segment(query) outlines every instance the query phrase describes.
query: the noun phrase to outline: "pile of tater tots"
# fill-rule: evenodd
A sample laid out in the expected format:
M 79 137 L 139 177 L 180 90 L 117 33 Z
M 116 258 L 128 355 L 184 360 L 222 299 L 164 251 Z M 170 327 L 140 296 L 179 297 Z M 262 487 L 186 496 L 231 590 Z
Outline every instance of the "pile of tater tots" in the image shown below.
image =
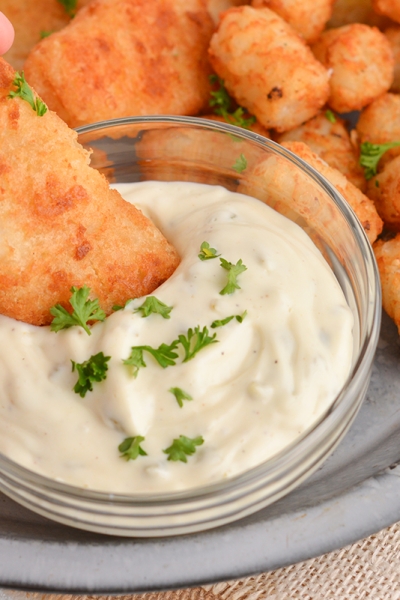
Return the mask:
M 5 57 L 16 69 L 24 69 L 26 78 L 49 107 L 72 127 L 116 117 L 157 114 L 193 115 L 222 120 L 251 129 L 278 142 L 308 162 L 334 184 L 356 212 L 375 250 L 382 281 L 384 308 L 400 328 L 400 0 L 79 0 L 66 2 L 62 0 L 0 0 L 0 10 L 10 18 L 16 28 L 16 43 Z M 216 101 L 218 92 L 228 98 L 228 105 Z

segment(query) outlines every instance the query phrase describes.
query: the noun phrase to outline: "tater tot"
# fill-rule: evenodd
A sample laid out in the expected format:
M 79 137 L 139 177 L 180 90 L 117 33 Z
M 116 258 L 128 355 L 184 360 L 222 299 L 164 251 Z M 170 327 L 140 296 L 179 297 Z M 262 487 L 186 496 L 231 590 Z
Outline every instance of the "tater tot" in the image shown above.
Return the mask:
M 400 4 L 398 0 L 372 0 L 372 6 L 375 11 L 379 14 L 386 16 L 395 21 L 400 23 Z
M 366 182 L 363 170 L 359 164 L 358 155 L 351 141 L 343 120 L 336 116 L 334 122 L 328 119 L 325 112 L 321 112 L 301 126 L 275 137 L 276 141 L 280 143 L 288 141 L 298 141 L 303 142 L 309 146 L 311 150 L 332 167 L 340 171 L 354 185 L 363 191 L 366 191 Z
M 369 142 L 377 144 L 381 144 L 396 141 L 400 141 L 400 96 L 392 93 L 387 93 L 378 98 L 361 112 L 356 128 L 360 142 Z M 381 170 L 385 164 L 400 154 L 400 148 L 394 148 L 387 151 L 380 160 L 378 166 L 378 170 Z
M 338 170 L 331 167 L 314 153 L 310 149 L 307 145 L 301 142 L 284 142 L 282 145 L 304 160 L 324 176 L 338 191 L 345 199 L 354 211 L 361 223 L 365 231 L 370 242 L 373 243 L 381 232 L 383 227 L 382 221 L 378 214 L 373 202 L 357 188 L 351 183 Z
M 223 13 L 220 24 L 211 41 L 209 52 L 210 60 L 216 72 L 222 78 L 229 93 L 267 128 L 273 128 L 279 131 L 285 131 L 299 125 L 316 114 L 325 103 L 329 94 L 328 72 L 313 56 L 309 48 L 296 32 L 279 16 L 267 8 L 257 9 L 246 6 L 231 9 Z
M 207 50 L 214 26 L 203 0 L 94 0 L 81 9 L 67 27 L 43 40 L 32 50 L 25 64 L 26 78 L 48 105 L 72 127 L 97 121 L 124 116 L 158 114 L 196 114 L 207 106 L 210 89 Z
M 394 321 L 400 333 L 400 234 L 397 234 L 395 238 L 386 241 L 382 240 L 378 240 L 374 245 L 374 251 L 377 262 L 381 280 L 383 308 Z
M 390 45 L 384 34 L 377 29 L 361 24 L 353 24 L 324 32 L 317 43 L 313 45 L 312 49 L 315 55 L 332 73 L 330 80 L 330 93 L 328 104 L 339 113 L 360 110 L 389 89 L 393 81 L 394 61 Z
M 332 7 L 335 0 L 252 0 L 251 5 L 255 8 L 269 8 L 279 15 L 295 29 L 308 43 L 312 43 L 316 41 L 323 30 L 332 13 Z
M 387 27 L 391 24 L 391 20 L 386 17 L 377 14 L 373 9 L 371 0 L 336 0 L 334 4 L 332 15 L 327 25 L 328 28 L 336 28 L 353 23 L 361 23 L 377 27 L 381 29 Z
M 400 156 L 398 156 L 386 163 L 380 168 L 379 173 L 374 177 L 368 181 L 367 194 L 374 202 L 378 212 L 384 221 L 386 228 L 395 231 L 400 231 Z
M 393 54 L 394 60 L 394 79 L 390 91 L 398 93 L 400 92 L 400 26 L 393 26 L 384 30 L 384 34 L 388 40 Z

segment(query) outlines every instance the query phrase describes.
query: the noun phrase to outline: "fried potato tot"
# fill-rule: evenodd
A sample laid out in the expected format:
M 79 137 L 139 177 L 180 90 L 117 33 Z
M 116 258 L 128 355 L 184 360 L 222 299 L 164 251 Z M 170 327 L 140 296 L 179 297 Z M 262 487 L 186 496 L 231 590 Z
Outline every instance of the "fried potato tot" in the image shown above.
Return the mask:
M 15 39 L 12 48 L 4 55 L 4 59 L 8 62 L 16 69 L 22 69 L 24 63 L 30 51 L 40 40 L 44 36 L 59 30 L 67 25 L 71 18 L 62 5 L 58 0 L 40 0 L 40 6 L 31 0 L 0 0 L 0 11 L 4 13 L 12 23 L 15 31 Z M 78 5 L 78 9 L 87 4 L 91 0 L 79 0 Z
M 397 234 L 395 238 L 388 240 L 378 240 L 374 245 L 374 251 L 380 275 L 381 282 L 383 307 L 386 312 L 394 321 L 400 334 L 400 234 Z
M 375 12 L 381 15 L 388 17 L 394 21 L 400 23 L 400 4 L 398 0 L 372 0 L 372 6 Z
M 377 210 L 385 223 L 385 228 L 395 231 L 400 231 L 400 155 L 385 163 L 383 167 L 380 166 L 378 174 L 368 181 L 367 194 L 374 202 Z
M 177 253 L 153 224 L 137 209 L 123 200 L 100 173 L 89 167 L 89 153 L 77 143 L 77 134 L 71 130 L 53 113 L 49 111 L 39 117 L 29 103 L 18 97 L 10 98 L 9 93 L 13 89 L 14 69 L 0 58 L 0 212 L 1 228 L 0 251 L 0 313 L 12 318 L 36 325 L 51 323 L 50 308 L 58 302 L 69 308 L 70 288 L 88 286 L 106 313 L 110 313 L 114 304 L 124 304 L 127 299 L 150 293 L 171 275 L 179 261 Z
M 268 8 L 274 11 L 293 27 L 293 29 L 303 37 L 308 43 L 312 43 L 316 41 L 322 32 L 332 13 L 332 8 L 335 0 L 252 0 L 251 5 L 255 8 Z
M 311 47 L 317 59 L 321 61 L 324 66 L 332 71 L 330 82 L 330 95 L 327 103 L 339 113 L 360 110 L 389 89 L 393 83 L 394 61 L 390 45 L 386 37 L 378 29 L 361 24 L 352 24 L 324 32 L 317 43 Z
M 365 195 L 342 175 L 337 169 L 331 167 L 314 153 L 310 149 L 307 145 L 301 142 L 289 141 L 281 144 L 304 160 L 314 168 L 330 182 L 345 199 L 356 214 L 367 235 L 370 242 L 373 243 L 381 232 L 383 227 L 382 219 L 379 216 L 372 200 Z
M 299 127 L 274 137 L 278 143 L 283 143 L 287 141 L 299 141 L 305 143 L 311 150 L 332 167 L 339 171 L 354 185 L 364 192 L 366 189 L 366 182 L 363 170 L 359 164 L 358 159 L 358 154 L 352 143 L 344 121 L 337 116 L 334 117 L 334 122 L 328 119 L 325 112 L 322 112 L 317 115 Z
M 400 26 L 392 26 L 384 30 L 384 34 L 388 40 L 391 48 L 394 59 L 394 79 L 390 91 L 398 93 L 400 92 Z
M 208 77 L 210 72 L 207 56 L 207 48 L 214 26 L 203 0 L 155 0 L 151 3 L 144 0 L 94 0 L 77 14 L 67 27 L 43 40 L 32 50 L 25 64 L 26 78 L 48 105 L 53 110 L 72 127 L 107 119 L 132 115 L 168 114 L 195 115 L 207 105 L 210 89 Z
M 353 23 L 360 23 L 372 26 L 375 26 L 381 29 L 389 26 L 392 22 L 389 18 L 377 14 L 373 9 L 371 0 L 336 0 L 334 4 L 332 15 L 327 24 L 327 28 L 336 28 Z
M 316 114 L 325 103 L 329 94 L 328 73 L 314 57 L 306 44 L 286 22 L 274 12 L 266 8 L 257 9 L 246 6 L 231 9 L 223 13 L 219 27 L 212 38 L 209 50 L 210 61 L 218 75 L 222 78 L 229 93 L 235 98 L 239 105 L 245 107 L 266 129 L 273 128 L 281 132 L 296 127 Z
M 361 112 L 356 128 L 360 142 L 369 142 L 377 144 L 381 144 L 396 141 L 400 141 L 400 96 L 392 93 L 387 93 L 378 98 Z M 382 170 L 386 163 L 390 162 L 395 157 L 400 155 L 400 148 L 394 148 L 387 151 L 380 160 L 378 166 L 378 171 Z

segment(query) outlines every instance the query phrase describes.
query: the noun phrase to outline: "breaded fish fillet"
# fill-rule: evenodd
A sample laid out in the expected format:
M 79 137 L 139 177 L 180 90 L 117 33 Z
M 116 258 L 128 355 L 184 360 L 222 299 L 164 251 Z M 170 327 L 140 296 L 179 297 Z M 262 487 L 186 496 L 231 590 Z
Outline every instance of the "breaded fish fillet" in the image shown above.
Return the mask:
M 210 69 L 207 58 L 207 50 L 214 26 L 203 0 L 98 0 L 81 9 L 67 27 L 43 40 L 32 50 L 25 64 L 26 78 L 52 110 L 73 127 L 97 121 L 124 116 L 157 114 L 194 115 L 206 107 L 209 99 L 210 85 L 208 79 Z
M 35 2 L 31 0 L 0 0 L 0 11 L 4 13 L 12 23 L 15 31 L 15 38 L 13 46 L 3 57 L 16 69 L 21 69 L 30 51 L 40 40 L 42 36 L 45 36 L 59 30 L 67 25 L 71 18 L 68 13 L 59 0 L 40 0 L 40 2 Z M 80 8 L 88 3 L 90 0 L 79 0 L 76 8 Z
M 67 308 L 71 286 L 81 287 L 85 285 L 91 288 L 91 296 L 99 298 L 100 306 L 109 314 L 114 304 L 124 304 L 127 299 L 150 293 L 172 274 L 179 261 L 176 251 L 165 239 L 158 229 L 137 209 L 123 200 L 100 173 L 89 167 L 89 153 L 77 143 L 77 134 L 71 130 L 51 110 L 39 117 L 29 103 L 19 97 L 9 98 L 9 92 L 13 90 L 14 70 L 0 57 L 0 313 L 36 325 L 48 324 L 52 319 L 49 309 L 58 302 Z

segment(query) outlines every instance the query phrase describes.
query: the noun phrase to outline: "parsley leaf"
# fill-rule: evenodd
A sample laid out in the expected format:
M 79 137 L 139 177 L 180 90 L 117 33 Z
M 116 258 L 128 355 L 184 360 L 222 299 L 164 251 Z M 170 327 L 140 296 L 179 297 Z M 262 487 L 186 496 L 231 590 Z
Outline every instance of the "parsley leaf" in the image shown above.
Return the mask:
M 329 109 L 325 111 L 325 116 L 329 122 L 334 123 L 335 123 L 337 119 L 333 112 Z
M 45 38 L 50 36 L 55 31 L 47 30 L 44 30 L 40 31 L 40 40 L 44 39 Z
M 196 329 L 189 328 L 186 336 L 182 334 L 178 336 L 178 340 L 183 347 L 185 352 L 185 356 L 182 362 L 187 362 L 193 358 L 201 349 L 211 344 L 219 342 L 216 338 L 216 332 L 211 338 L 208 334 L 208 328 L 204 326 L 202 331 L 200 331 L 200 325 L 194 328 Z
M 230 262 L 222 258 L 220 258 L 221 267 L 228 271 L 228 282 L 226 286 L 220 291 L 220 295 L 232 294 L 236 289 L 241 289 L 237 282 L 237 277 L 243 272 L 247 270 L 246 266 L 242 264 L 242 260 L 241 259 L 234 265 Z
M 379 144 L 375 144 L 368 142 L 362 143 L 360 147 L 361 151 L 359 161 L 360 165 L 364 167 L 364 175 L 367 180 L 371 179 L 376 174 L 379 161 L 386 151 L 395 147 L 400 146 L 400 141 L 396 141 L 394 142 Z
M 210 75 L 209 79 L 212 85 L 219 84 L 219 89 L 211 91 L 211 98 L 209 102 L 209 106 L 214 109 L 214 113 L 223 117 L 225 121 L 231 124 L 247 129 L 256 122 L 256 118 L 253 116 L 246 118 L 244 116 L 245 111 L 242 107 L 238 107 L 235 111 L 230 112 L 232 101 L 225 87 L 223 80 L 216 75 Z
M 208 242 L 207 243 L 206 241 L 201 244 L 200 248 L 200 252 L 198 255 L 199 259 L 203 261 L 208 260 L 219 257 L 220 255 L 221 254 L 217 254 L 217 250 L 215 248 L 211 248 Z
M 134 299 L 128 299 L 125 303 L 125 305 L 114 305 L 112 306 L 112 310 L 115 312 L 121 310 L 122 310 L 128 306 L 133 300 Z
M 67 311 L 64 307 L 58 304 L 50 309 L 50 313 L 55 317 L 51 324 L 51 331 L 59 332 L 62 329 L 77 325 L 83 327 L 86 332 L 90 335 L 92 334 L 86 322 L 95 320 L 104 321 L 106 316 L 105 312 L 100 308 L 98 299 L 92 300 L 87 300 L 90 293 L 90 288 L 86 286 L 78 289 L 74 285 L 71 289 L 72 295 L 70 299 L 70 304 L 74 310 L 72 314 Z
M 189 401 L 193 400 L 192 396 L 191 396 L 186 392 L 180 388 L 178 387 L 174 387 L 167 390 L 170 392 L 174 395 L 180 407 L 183 407 L 183 400 L 185 400 Z
M 178 345 L 178 340 L 174 340 L 170 345 L 163 343 L 156 349 L 146 345 L 142 346 L 135 346 L 131 348 L 131 353 L 129 357 L 123 361 L 124 364 L 132 367 L 133 376 L 136 377 L 140 368 L 147 366 L 143 358 L 143 352 L 146 351 L 150 353 L 160 365 L 161 367 L 166 368 L 169 366 L 174 366 L 179 355 L 174 351 Z
M 147 454 L 140 445 L 145 439 L 145 438 L 141 436 L 127 437 L 118 447 L 119 452 L 121 453 L 120 457 L 128 461 L 131 460 L 135 460 L 139 456 L 147 456 Z
M 167 319 L 171 318 L 169 314 L 172 310 L 173 307 L 168 306 L 159 300 L 154 296 L 149 296 L 140 307 L 136 308 L 134 312 L 142 311 L 142 318 L 148 317 L 152 313 L 160 314 L 163 318 Z
M 217 328 L 225 325 L 235 318 L 240 323 L 242 323 L 247 314 L 247 311 L 243 311 L 245 312 L 241 315 L 233 315 L 225 318 L 221 320 L 216 320 L 212 322 L 211 327 L 212 328 Z
M 47 106 L 40 98 L 36 98 L 32 90 L 26 81 L 24 75 L 24 71 L 20 72 L 16 71 L 14 81 L 13 79 L 12 85 L 16 87 L 16 91 L 12 91 L 8 94 L 8 98 L 19 97 L 29 103 L 32 108 L 37 114 L 39 116 L 43 116 L 47 111 Z
M 106 379 L 108 367 L 107 363 L 111 357 L 105 357 L 102 351 L 97 354 L 92 356 L 86 361 L 82 363 L 77 363 L 71 360 L 72 366 L 72 372 L 77 371 L 79 376 L 78 380 L 73 389 L 77 393 L 82 397 L 84 397 L 88 391 L 93 391 L 93 382 L 99 382 Z
M 243 152 L 232 167 L 236 172 L 240 174 L 241 173 L 246 169 L 248 165 L 247 160 L 244 155 Z
M 200 436 L 192 439 L 187 437 L 183 435 L 180 435 L 179 438 L 174 439 L 172 445 L 162 451 L 169 455 L 168 460 L 176 461 L 187 462 L 187 456 L 193 455 L 196 450 L 196 446 L 200 446 L 204 443 L 204 439 Z
M 75 16 L 77 7 L 77 0 L 58 0 L 58 1 L 64 8 L 67 14 L 72 18 Z

